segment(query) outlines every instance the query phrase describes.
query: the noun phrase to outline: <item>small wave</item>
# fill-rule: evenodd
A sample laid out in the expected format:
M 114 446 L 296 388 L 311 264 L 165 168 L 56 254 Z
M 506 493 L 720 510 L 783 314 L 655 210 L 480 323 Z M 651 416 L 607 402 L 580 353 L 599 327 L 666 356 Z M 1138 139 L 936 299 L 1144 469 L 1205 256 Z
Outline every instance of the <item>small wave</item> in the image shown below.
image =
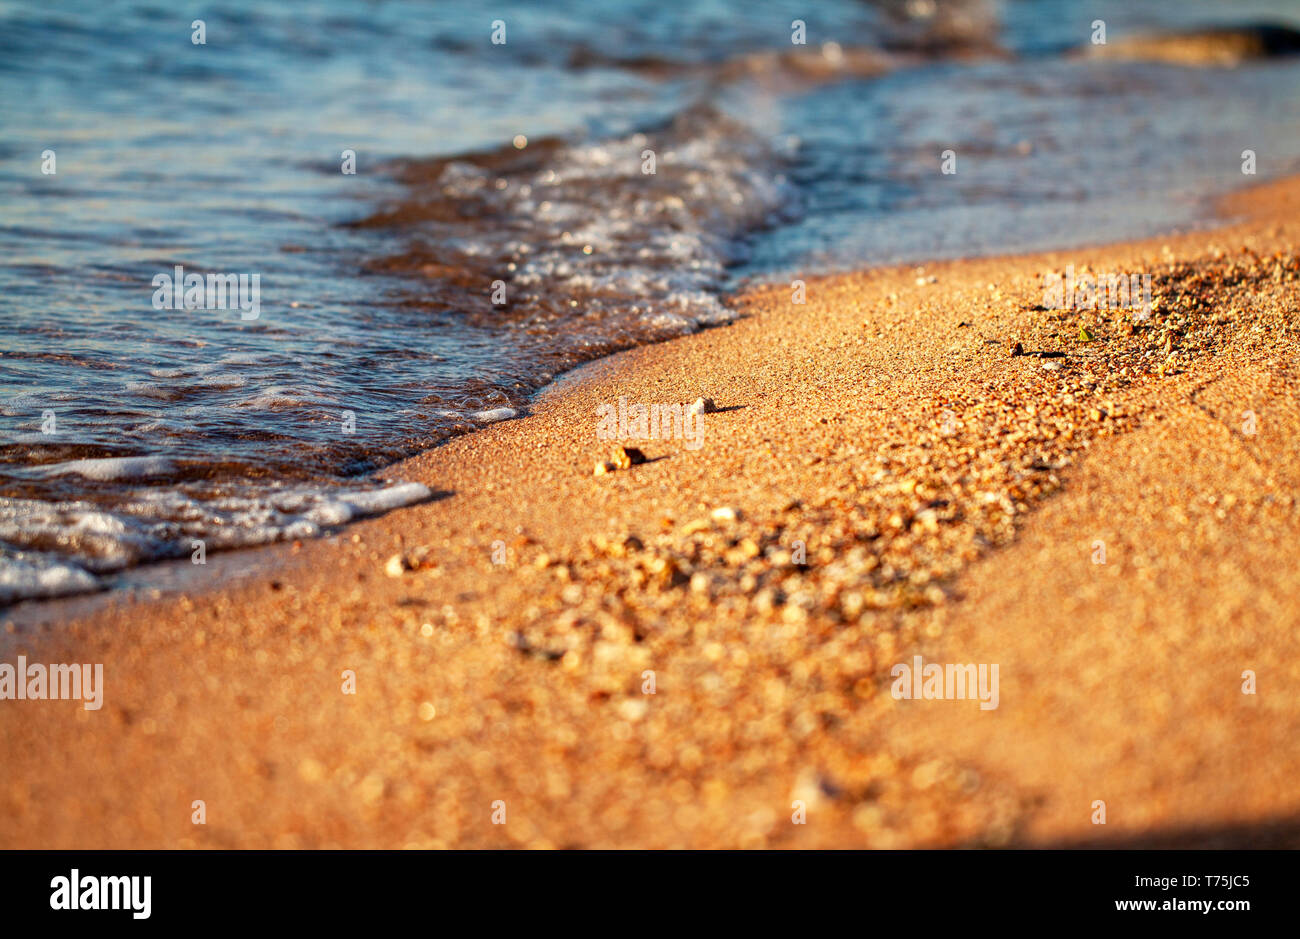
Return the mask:
M 34 475 L 49 477 L 73 474 L 99 481 L 121 481 L 172 475 L 176 472 L 176 465 L 169 459 L 155 456 L 118 457 L 76 460 L 34 468 Z
M 287 388 L 268 388 L 261 393 L 235 403 L 231 406 L 240 409 L 273 411 L 286 410 L 309 407 L 313 404 L 313 397 Z
M 182 396 L 178 391 L 147 382 L 127 382 L 124 387 L 124 391 L 129 394 L 157 401 L 170 402 L 180 400 Z
M 409 188 L 406 197 L 353 224 L 358 227 L 391 229 L 403 234 L 406 249 L 369 262 L 368 269 L 418 278 L 422 303 L 454 313 L 460 320 L 493 328 L 514 327 L 516 337 L 543 329 L 549 369 L 564 368 L 626 344 L 653 341 L 730 320 L 733 315 L 720 298 L 729 265 L 744 257 L 744 237 L 781 219 L 793 206 L 793 191 L 782 173 L 783 157 L 763 136 L 713 106 L 695 106 L 655 129 L 606 140 L 567 143 L 550 139 L 451 158 L 395 161 L 388 169 Z

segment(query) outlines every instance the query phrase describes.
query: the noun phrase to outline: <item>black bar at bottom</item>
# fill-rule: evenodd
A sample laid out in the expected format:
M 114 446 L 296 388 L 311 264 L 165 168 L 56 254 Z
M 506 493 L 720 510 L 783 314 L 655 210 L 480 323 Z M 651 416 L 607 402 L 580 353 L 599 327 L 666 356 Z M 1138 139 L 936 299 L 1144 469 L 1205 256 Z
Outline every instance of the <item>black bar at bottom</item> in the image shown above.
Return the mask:
M 1255 914 L 1286 916 L 1294 905 L 1295 852 L 1269 851 L 651 852 L 259 852 L 130 852 L 0 851 L 0 908 L 7 928 L 26 922 L 85 925 L 114 923 L 129 928 L 265 924 L 329 928 L 423 921 L 432 929 L 463 929 L 462 918 L 496 929 L 517 923 L 535 929 L 584 925 L 662 931 L 717 922 L 732 931 L 749 923 L 769 929 L 781 921 L 812 926 L 842 920 L 875 929 L 885 922 L 927 929 L 948 925 L 1003 924 L 1047 925 L 1062 922 L 1133 919 L 1148 924 L 1202 922 L 1228 928 Z

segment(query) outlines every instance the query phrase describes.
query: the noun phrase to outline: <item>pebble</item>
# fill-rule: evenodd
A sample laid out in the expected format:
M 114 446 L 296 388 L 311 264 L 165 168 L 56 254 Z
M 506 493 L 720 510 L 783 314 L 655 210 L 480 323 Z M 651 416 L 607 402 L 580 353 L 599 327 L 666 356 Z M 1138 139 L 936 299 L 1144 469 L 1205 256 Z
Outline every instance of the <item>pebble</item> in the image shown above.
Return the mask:
M 399 577 L 406 572 L 437 566 L 431 551 L 428 547 L 420 547 L 405 553 L 399 552 L 389 557 L 385 565 L 385 573 L 390 577 Z
M 643 699 L 632 699 L 625 699 L 619 703 L 618 708 L 619 716 L 624 720 L 630 722 L 634 722 L 639 720 L 644 717 L 648 710 L 649 706 L 648 702 Z
M 712 398 L 700 397 L 695 402 L 690 405 L 688 410 L 690 414 L 698 415 L 716 412 L 717 408 Z
M 610 459 L 617 469 L 627 469 L 634 465 L 646 463 L 646 457 L 640 449 L 619 445 L 614 448 Z

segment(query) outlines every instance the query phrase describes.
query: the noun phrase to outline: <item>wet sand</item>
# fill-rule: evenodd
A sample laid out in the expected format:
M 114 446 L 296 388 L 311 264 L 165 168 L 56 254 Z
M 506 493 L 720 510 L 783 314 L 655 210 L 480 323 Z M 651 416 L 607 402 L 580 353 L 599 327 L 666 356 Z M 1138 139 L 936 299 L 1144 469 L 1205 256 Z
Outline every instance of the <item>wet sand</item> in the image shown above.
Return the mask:
M 1300 183 L 1292 180 L 1253 189 L 1224 206 L 1235 219 L 1214 230 L 1125 245 L 872 271 L 808 281 L 805 305 L 784 284 L 744 293 L 739 323 L 603 359 L 572 374 L 534 400 L 528 415 L 449 442 L 385 474 L 428 484 L 440 497 L 317 541 L 211 561 L 190 588 L 15 609 L 0 636 L 0 661 L 104 663 L 104 708 L 89 712 L 73 701 L 0 701 L 0 847 L 571 847 L 1300 846 L 1300 570 L 1300 369 L 1296 368 Z M 621 398 L 650 405 L 715 399 L 698 450 L 682 439 L 637 441 L 649 462 L 593 477 L 612 445 L 597 439 L 597 408 Z M 1125 312 L 1043 309 L 1043 274 L 1070 266 L 1100 273 L 1151 273 L 1159 308 L 1144 322 Z M 997 663 L 1000 706 L 983 711 L 974 700 L 895 700 L 890 669 L 920 654 L 927 663 Z M 1244 670 L 1255 672 L 1258 693 L 1242 694 Z M 203 800 L 207 824 L 193 824 L 194 800 Z M 389 576 L 394 554 L 415 569 Z

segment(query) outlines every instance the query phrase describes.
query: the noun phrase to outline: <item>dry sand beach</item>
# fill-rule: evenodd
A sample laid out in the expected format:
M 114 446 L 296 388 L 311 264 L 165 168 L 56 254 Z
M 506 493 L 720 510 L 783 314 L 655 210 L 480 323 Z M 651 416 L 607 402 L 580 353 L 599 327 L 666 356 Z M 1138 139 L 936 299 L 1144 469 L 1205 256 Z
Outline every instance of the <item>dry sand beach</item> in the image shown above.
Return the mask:
M 1300 571 L 1300 370 L 1296 363 L 1300 182 L 1288 179 L 1233 198 L 1220 228 L 1131 244 L 880 270 L 810 280 L 801 306 L 784 283 L 743 293 L 738 323 L 592 362 L 537 396 L 525 416 L 452 441 L 391 468 L 389 478 L 425 482 L 439 497 L 316 541 L 216 557 L 183 589 L 14 607 L 0 636 L 3 661 L 104 663 L 104 707 L 90 712 L 76 702 L 9 702 L 0 712 L 6 762 L 0 788 L 0 847 L 611 847 L 1300 846 Z M 596 439 L 598 407 L 622 398 L 648 404 L 716 400 L 698 450 L 677 439 L 635 441 L 650 461 L 595 477 L 612 444 Z M 1143 323 L 1127 312 L 1042 309 L 1043 274 L 1066 269 L 1151 274 L 1157 310 Z M 985 711 L 973 700 L 895 700 L 890 669 L 919 655 L 927 662 L 998 664 L 999 707 Z M 1257 694 L 1242 694 L 1245 670 L 1256 673 Z M 195 800 L 204 802 L 206 825 L 192 824 Z M 394 554 L 412 568 L 390 577 Z

